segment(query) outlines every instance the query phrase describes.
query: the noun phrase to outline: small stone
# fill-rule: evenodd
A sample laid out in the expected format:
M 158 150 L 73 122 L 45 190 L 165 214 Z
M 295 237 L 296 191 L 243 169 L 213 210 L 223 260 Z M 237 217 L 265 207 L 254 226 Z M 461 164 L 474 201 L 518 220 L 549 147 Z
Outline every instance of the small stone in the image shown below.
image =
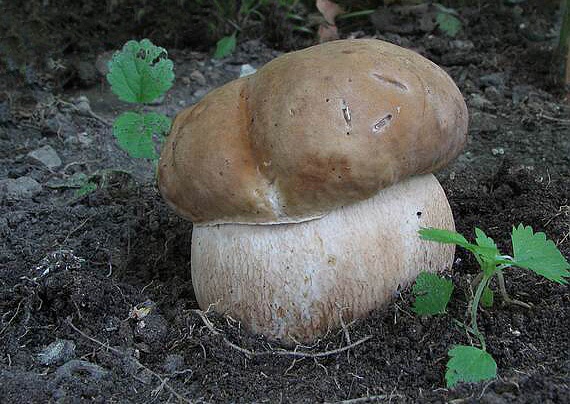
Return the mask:
M 83 378 L 88 379 L 101 380 L 110 373 L 105 369 L 100 366 L 87 361 L 74 359 L 69 361 L 62 365 L 56 370 L 54 379 L 58 381 L 64 380 L 83 379 Z
M 80 96 L 75 100 L 74 104 L 77 109 L 78 113 L 84 116 L 92 116 L 93 114 L 92 109 L 91 111 L 90 103 L 89 99 L 85 96 Z
M 168 333 L 168 324 L 166 320 L 162 315 L 154 314 L 150 314 L 143 319 L 137 322 L 135 330 L 135 335 L 150 346 L 163 343 Z
M 240 66 L 240 73 L 239 77 L 245 77 L 253 74 L 256 73 L 257 69 L 256 69 L 252 66 L 249 64 L 245 64 Z
M 207 82 L 205 77 L 199 70 L 195 70 L 191 72 L 190 77 L 191 80 L 194 81 L 201 86 L 205 86 Z
M 522 102 L 523 102 L 528 99 L 529 95 L 534 89 L 532 86 L 528 85 L 518 85 L 513 87 L 512 94 L 512 98 L 513 104 L 517 105 Z
M 471 40 L 454 40 L 450 42 L 450 46 L 452 49 L 465 50 L 470 50 L 474 49 L 475 45 L 474 44 Z
M 86 132 L 82 132 L 77 134 L 77 140 L 78 142 L 81 146 L 86 148 L 90 146 L 93 142 L 93 140 L 91 136 Z
M 43 122 L 43 131 L 48 134 L 63 135 L 67 135 L 75 130 L 74 129 L 73 124 L 68 116 L 58 112 L 55 115 L 48 118 Z
M 28 153 L 28 157 L 42 164 L 50 169 L 54 169 L 61 166 L 62 162 L 57 153 L 53 147 L 47 145 Z
M 470 95 L 469 104 L 473 107 L 481 110 L 488 109 L 493 109 L 495 108 L 492 102 L 491 102 L 484 97 L 479 94 L 475 93 L 474 93 Z
M 202 89 L 199 89 L 193 93 L 193 97 L 194 97 L 199 100 L 200 99 L 204 97 L 209 91 L 209 89 L 204 88 L 200 88 Z
M 0 181 L 0 192 L 4 194 L 8 199 L 12 199 L 17 200 L 30 198 L 41 192 L 42 186 L 34 179 L 30 177 L 24 176 L 16 179 L 8 179 Z
M 499 101 L 503 99 L 503 93 L 497 87 L 493 86 L 488 86 L 490 87 L 485 88 L 485 96 L 490 100 L 495 101 Z
M 506 77 L 505 73 L 494 73 L 486 75 L 480 77 L 479 80 L 480 84 L 485 87 L 491 86 L 500 87 L 504 87 L 506 82 Z
M 48 366 L 66 362 L 72 359 L 75 355 L 75 345 L 74 341 L 68 340 L 58 339 L 50 344 L 39 353 L 37 357 L 37 360 L 41 365 Z

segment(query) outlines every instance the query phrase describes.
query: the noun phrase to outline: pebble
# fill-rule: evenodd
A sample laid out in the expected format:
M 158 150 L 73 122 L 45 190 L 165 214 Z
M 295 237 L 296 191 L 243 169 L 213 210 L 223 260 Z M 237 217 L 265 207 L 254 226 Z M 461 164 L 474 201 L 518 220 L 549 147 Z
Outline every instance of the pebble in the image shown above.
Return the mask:
M 50 169 L 54 169 L 61 166 L 62 162 L 54 148 L 49 145 L 47 145 L 28 153 L 27 157 L 28 156 L 33 160 L 42 164 Z
M 205 77 L 199 70 L 195 70 L 191 72 L 190 77 L 191 80 L 194 81 L 201 86 L 205 86 L 207 82 Z
M 503 99 L 503 92 L 496 87 L 494 86 L 490 86 L 486 88 L 485 88 L 484 92 L 486 97 L 490 100 L 495 101 L 499 101 Z
M 252 66 L 249 64 L 245 64 L 240 66 L 240 73 L 239 77 L 245 77 L 253 74 L 256 73 L 257 69 L 256 69 Z
M 0 180 L 0 190 L 8 199 L 12 199 L 17 200 L 30 198 L 41 192 L 42 186 L 34 179 L 27 176 L 23 176 L 15 179 Z
M 527 99 L 529 95 L 534 89 L 532 86 L 528 85 L 518 85 L 513 87 L 512 92 L 512 100 L 515 105 L 517 105 L 522 102 L 523 102 Z
M 75 345 L 74 341 L 70 340 L 58 339 L 50 344 L 40 352 L 37 356 L 37 360 L 41 365 L 48 366 L 69 361 L 75 356 Z
M 74 132 L 73 124 L 68 116 L 58 112 L 55 115 L 48 118 L 44 121 L 42 129 L 48 134 L 63 135 L 67 135 Z
M 194 97 L 199 100 L 200 99 L 204 97 L 209 91 L 209 89 L 203 88 L 197 90 L 193 93 L 193 97 Z
M 454 40 L 450 42 L 450 47 L 454 49 L 463 50 L 470 50 L 474 49 L 475 45 L 474 44 L 471 40 Z
M 60 366 L 55 372 L 55 379 L 58 380 L 64 379 L 86 378 L 98 380 L 103 379 L 109 372 L 100 366 L 87 361 L 81 360 L 73 359 Z
M 135 335 L 150 346 L 158 344 L 162 344 L 167 336 L 168 332 L 168 324 L 166 320 L 162 315 L 154 314 L 150 314 L 143 319 L 137 322 L 135 330 Z
M 479 94 L 475 93 L 472 93 L 469 99 L 469 104 L 473 107 L 481 110 L 488 109 L 495 109 L 495 108 L 492 102 L 491 102 L 487 99 Z
M 491 86 L 500 87 L 504 87 L 506 83 L 506 77 L 505 73 L 499 73 L 501 72 L 497 73 L 494 73 L 482 76 L 479 79 L 480 84 L 485 87 Z

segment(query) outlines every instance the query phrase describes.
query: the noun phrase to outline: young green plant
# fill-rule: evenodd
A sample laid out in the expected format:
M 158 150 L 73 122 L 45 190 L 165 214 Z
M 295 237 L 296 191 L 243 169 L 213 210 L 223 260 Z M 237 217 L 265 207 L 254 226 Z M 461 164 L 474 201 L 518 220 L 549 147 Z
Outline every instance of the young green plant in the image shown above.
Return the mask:
M 167 58 L 167 53 L 165 49 L 154 45 L 150 40 L 144 39 L 139 42 L 133 40 L 126 43 L 121 50 L 115 53 L 109 64 L 109 71 L 107 78 L 113 92 L 120 100 L 137 105 L 136 111 L 129 111 L 122 114 L 115 120 L 113 127 L 113 133 L 120 147 L 132 157 L 150 159 L 156 164 L 159 156 L 157 149 L 170 129 L 171 121 L 167 116 L 154 112 L 143 113 L 142 109 L 145 105 L 159 99 L 171 88 L 174 79 L 173 62 Z
M 535 233 L 531 227 L 520 225 L 512 229 L 511 237 L 513 250 L 513 256 L 501 254 L 493 239 L 489 237 L 480 229 L 475 229 L 475 243 L 470 243 L 463 235 L 449 230 L 426 228 L 419 230 L 420 237 L 425 240 L 457 245 L 471 252 L 479 264 L 481 271 L 474 281 L 475 293 L 469 305 L 470 325 L 464 327 L 480 341 L 481 349 L 470 346 L 456 346 L 447 353 L 451 358 L 447 364 L 446 381 L 449 388 L 460 381 L 475 382 L 496 377 L 497 366 L 491 355 L 486 352 L 486 344 L 483 334 L 478 330 L 477 319 L 479 304 L 488 307 L 493 305 L 494 293 L 490 286 L 491 279 L 497 278 L 500 292 L 505 302 L 516 304 L 529 308 L 528 304 L 510 298 L 505 289 L 504 272 L 510 268 L 517 267 L 531 271 L 549 280 L 565 285 L 570 274 L 570 265 L 552 241 L 546 239 L 545 233 L 539 232 Z M 451 281 L 441 278 L 437 275 L 423 272 L 419 275 L 412 291 L 416 299 L 413 310 L 419 315 L 433 315 L 445 312 L 453 290 Z

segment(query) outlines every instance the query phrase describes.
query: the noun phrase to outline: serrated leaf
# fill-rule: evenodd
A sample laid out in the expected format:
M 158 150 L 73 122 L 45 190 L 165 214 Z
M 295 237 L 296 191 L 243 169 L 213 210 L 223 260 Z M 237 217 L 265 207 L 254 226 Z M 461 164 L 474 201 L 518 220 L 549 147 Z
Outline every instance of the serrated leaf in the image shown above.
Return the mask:
M 446 12 L 438 12 L 436 16 L 436 21 L 438 25 L 440 30 L 445 34 L 450 37 L 455 37 L 462 27 L 462 23 L 458 18 L 451 14 Z
M 445 375 L 447 387 L 452 387 L 459 382 L 477 382 L 494 378 L 496 377 L 497 367 L 496 362 L 490 354 L 480 349 L 474 347 L 459 345 L 451 349 L 448 353 L 450 359 L 447 364 L 447 370 Z
M 155 139 L 157 136 L 160 140 L 170 128 L 170 119 L 164 115 L 153 112 L 145 114 L 140 114 L 133 112 L 125 112 L 118 117 L 114 122 L 113 131 L 119 145 L 123 149 L 133 158 L 137 158 L 158 159 L 158 154 L 156 150 Z
M 432 315 L 446 313 L 446 308 L 452 294 L 454 287 L 452 282 L 435 274 L 425 272 L 421 272 L 418 276 L 412 290 L 415 300 L 413 310 L 417 315 Z
M 214 58 L 219 59 L 229 56 L 235 49 L 237 44 L 236 37 L 235 33 L 230 36 L 223 37 L 218 41 L 216 46 L 216 50 L 214 54 Z
M 418 232 L 420 235 L 421 239 L 425 240 L 432 241 L 449 244 L 456 244 L 461 246 L 465 248 L 469 248 L 473 245 L 466 240 L 464 236 L 457 232 L 443 229 L 431 228 L 421 228 Z
M 174 78 L 173 62 L 167 58 L 167 53 L 165 49 L 154 45 L 147 38 L 140 41 L 130 41 L 125 44 L 121 51 L 115 53 L 109 64 L 109 71 L 107 78 L 113 92 L 123 101 L 134 103 L 146 103 L 151 102 L 163 95 L 172 86 Z
M 536 273 L 550 280 L 564 285 L 568 282 L 565 278 L 570 277 L 570 265 L 555 245 L 553 241 L 546 239 L 546 235 L 541 232 L 534 233 L 532 227 L 520 225 L 517 227 L 513 227 L 512 236 L 512 243 L 514 255 L 514 260 L 513 265 L 531 270 Z
M 487 236 L 481 229 L 477 228 L 475 228 L 476 240 L 477 245 L 481 247 L 485 247 L 486 248 L 495 250 L 497 256 L 499 253 L 499 251 L 493 239 Z
M 490 308 L 493 306 L 494 300 L 494 294 L 493 290 L 489 288 L 488 284 L 484 289 L 480 299 L 480 302 L 484 308 Z

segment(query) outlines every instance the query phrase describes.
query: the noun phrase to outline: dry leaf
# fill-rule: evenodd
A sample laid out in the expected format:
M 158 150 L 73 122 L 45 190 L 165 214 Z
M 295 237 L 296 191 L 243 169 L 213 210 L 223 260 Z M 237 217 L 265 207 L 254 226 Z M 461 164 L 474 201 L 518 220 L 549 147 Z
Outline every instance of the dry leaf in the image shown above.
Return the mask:
M 339 39 L 338 30 L 336 26 L 334 25 L 320 25 L 318 31 L 319 42 L 321 43 L 331 41 L 338 39 Z
M 340 6 L 332 1 L 328 0 L 316 0 L 316 6 L 319 11 L 330 25 L 335 25 L 335 20 L 336 16 L 345 13 L 345 10 Z

